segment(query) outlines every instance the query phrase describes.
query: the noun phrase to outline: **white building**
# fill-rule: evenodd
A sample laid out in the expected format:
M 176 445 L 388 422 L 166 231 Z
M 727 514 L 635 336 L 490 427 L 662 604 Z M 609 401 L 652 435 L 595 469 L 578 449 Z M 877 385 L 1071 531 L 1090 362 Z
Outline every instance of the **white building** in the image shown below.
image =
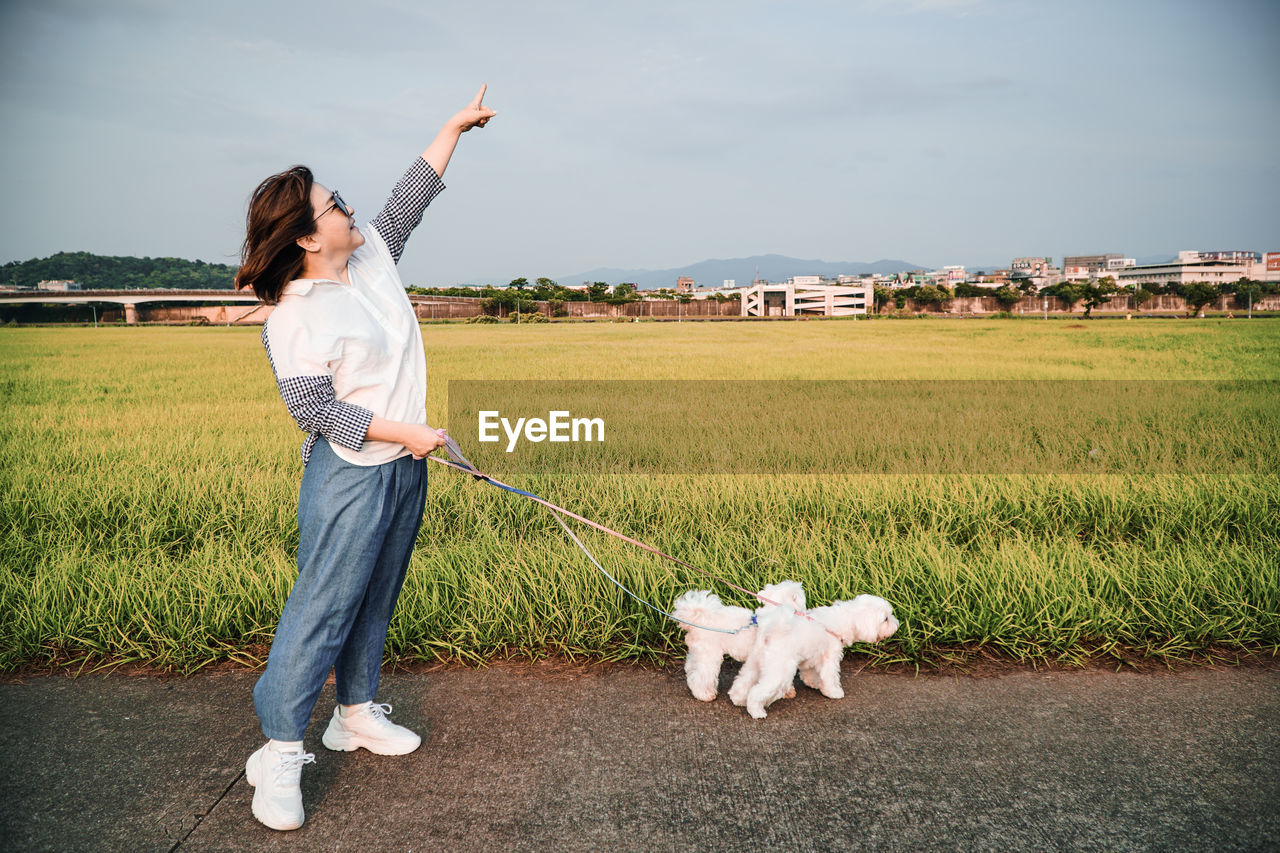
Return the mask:
M 1136 260 L 1132 258 L 1125 258 L 1117 256 L 1106 256 L 1105 260 L 1096 265 L 1076 265 L 1064 266 L 1062 273 L 1064 279 L 1069 281 L 1092 280 L 1108 277 L 1117 278 L 1120 270 L 1135 266 Z
M 821 276 L 797 276 L 785 283 L 755 282 L 752 287 L 744 290 L 741 305 L 741 316 L 848 316 L 866 313 L 873 302 L 872 286 L 866 285 L 826 284 Z
M 1122 286 L 1139 286 L 1150 284 L 1205 282 L 1218 285 L 1235 282 L 1242 278 L 1267 281 L 1280 281 L 1280 253 L 1267 253 L 1266 258 L 1255 252 L 1229 251 L 1202 252 L 1189 250 L 1179 252 L 1178 259 L 1165 263 L 1126 267 L 1118 270 L 1117 282 Z

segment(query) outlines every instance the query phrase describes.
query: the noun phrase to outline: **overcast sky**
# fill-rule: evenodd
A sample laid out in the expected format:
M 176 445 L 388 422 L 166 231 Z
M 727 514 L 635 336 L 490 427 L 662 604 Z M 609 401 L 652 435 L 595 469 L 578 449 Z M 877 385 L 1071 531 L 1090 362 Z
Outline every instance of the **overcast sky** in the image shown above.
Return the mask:
M 247 195 L 266 175 L 303 162 L 370 218 L 402 171 L 484 81 L 496 119 L 463 137 L 437 197 L 401 261 L 405 283 L 505 282 L 516 276 L 564 276 L 597 267 L 670 268 L 703 260 L 769 253 L 847 262 L 899 258 L 927 265 L 1007 263 L 1013 256 L 1116 252 L 1138 257 L 1190 248 L 1280 250 L 1280 9 L 1275 0 L 1071 0 L 836 0 L 832 2 L 417 2 L 410 0 L 188 3 L 159 0 L 0 0 L 0 83 L 5 227 L 0 232 L 0 263 L 73 250 L 237 262 Z

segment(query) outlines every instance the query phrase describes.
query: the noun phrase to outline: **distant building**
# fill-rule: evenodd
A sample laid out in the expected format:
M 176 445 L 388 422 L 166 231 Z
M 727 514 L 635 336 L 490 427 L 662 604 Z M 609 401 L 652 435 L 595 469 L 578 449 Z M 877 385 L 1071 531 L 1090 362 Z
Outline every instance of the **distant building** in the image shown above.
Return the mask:
M 676 285 L 676 293 L 691 293 L 694 288 L 694 280 L 690 277 L 678 277 Z
M 877 284 L 894 288 L 908 287 L 925 283 L 922 279 L 926 272 L 921 270 L 914 270 L 884 275 L 873 276 L 873 281 Z
M 1119 270 L 1136 265 L 1135 259 L 1127 258 L 1117 255 L 1112 255 L 1097 263 L 1065 263 L 1062 272 L 1065 279 L 1071 281 L 1102 278 L 1108 276 L 1115 278 Z M 1067 258 L 1074 261 L 1078 258 Z
M 1046 271 L 1054 267 L 1051 257 L 1019 257 L 1012 260 L 1010 267 L 1011 274 L 1026 273 L 1020 277 L 1024 278 L 1045 275 Z
M 694 286 L 688 293 L 695 300 L 704 300 L 719 294 L 731 295 L 732 294 L 739 293 L 743 290 L 734 286 L 724 287 L 711 286 L 709 287 L 698 287 Z
M 1031 256 L 1014 258 L 1008 272 L 1007 281 L 1010 285 L 1021 289 L 1025 285 L 1029 284 L 1037 290 L 1062 282 L 1064 270 L 1054 267 L 1051 257 Z
M 1134 259 L 1126 258 L 1118 254 L 1102 254 L 1087 256 L 1065 256 L 1063 262 L 1062 273 L 1066 280 L 1094 279 L 1109 275 L 1114 276 L 1117 270 L 1126 267 L 1132 266 L 1136 263 Z
M 1118 254 L 1102 254 L 1087 256 L 1065 256 L 1063 262 L 1063 272 L 1069 274 L 1071 269 L 1079 268 L 1087 272 L 1098 272 L 1106 269 L 1108 261 L 1123 258 Z
M 1180 251 L 1177 259 L 1166 263 L 1131 266 L 1118 270 L 1118 283 L 1122 285 L 1134 285 L 1201 282 L 1216 284 L 1233 283 L 1242 278 L 1269 281 L 1280 281 L 1280 253 L 1267 253 L 1266 258 L 1259 253 L 1244 251 L 1219 251 L 1203 252 L 1188 250 Z M 1276 268 L 1269 268 L 1273 262 Z
M 872 304 L 872 288 L 868 285 L 839 285 L 824 283 L 822 276 L 797 276 L 785 283 L 758 282 L 744 291 L 741 306 L 741 316 L 848 316 L 867 313 L 868 306 Z
M 73 280 L 42 280 L 36 284 L 36 290 L 41 291 L 52 291 L 57 292 L 78 291 L 82 289 L 80 284 Z
M 971 276 L 969 280 L 978 284 L 1002 286 L 1009 283 L 1011 270 L 1005 269 L 988 272 L 979 271 Z
M 1194 257 L 1202 261 L 1226 261 L 1247 263 L 1261 260 L 1259 253 L 1250 251 L 1232 250 L 1230 251 L 1208 251 L 1198 252 L 1192 251 L 1179 253 L 1179 259 Z

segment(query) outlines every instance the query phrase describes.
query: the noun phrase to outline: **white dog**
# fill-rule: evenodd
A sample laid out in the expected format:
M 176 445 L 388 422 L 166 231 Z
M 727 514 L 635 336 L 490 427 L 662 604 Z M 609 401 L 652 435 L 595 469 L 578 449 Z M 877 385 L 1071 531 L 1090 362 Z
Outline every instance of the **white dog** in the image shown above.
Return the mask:
M 766 608 L 759 614 L 755 643 L 729 692 L 730 699 L 736 705 L 746 705 L 749 715 L 758 719 L 766 716 L 765 708 L 778 699 L 794 695 L 794 678 L 798 670 L 804 684 L 835 700 L 844 696 L 840 681 L 840 666 L 844 647 L 854 642 L 876 643 L 894 634 L 899 625 L 888 602 L 876 596 L 860 595 L 851 601 L 841 601 L 807 611 L 812 620 L 781 607 Z
M 703 701 L 712 701 L 716 698 L 719 675 L 724 656 L 728 655 L 738 661 L 746 660 L 755 643 L 757 631 L 752 610 L 723 604 L 717 595 L 707 590 L 695 590 L 683 594 L 674 601 L 672 612 L 686 632 L 687 655 L 685 664 L 686 678 L 689 689 L 696 698 Z M 762 597 L 785 607 L 764 606 L 757 613 L 780 609 L 792 614 L 792 608 L 804 610 L 805 596 L 800 582 L 785 581 L 764 587 L 759 593 Z M 705 630 L 697 625 L 720 630 Z

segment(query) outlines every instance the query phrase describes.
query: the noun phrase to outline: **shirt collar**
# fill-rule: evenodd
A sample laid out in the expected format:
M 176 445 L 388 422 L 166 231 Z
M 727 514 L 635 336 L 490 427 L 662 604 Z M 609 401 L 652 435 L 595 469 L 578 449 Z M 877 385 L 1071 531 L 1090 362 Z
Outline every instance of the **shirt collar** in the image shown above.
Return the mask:
M 317 284 L 330 284 L 342 287 L 348 286 L 330 279 L 296 279 L 289 282 L 282 290 L 282 295 L 305 295 Z

